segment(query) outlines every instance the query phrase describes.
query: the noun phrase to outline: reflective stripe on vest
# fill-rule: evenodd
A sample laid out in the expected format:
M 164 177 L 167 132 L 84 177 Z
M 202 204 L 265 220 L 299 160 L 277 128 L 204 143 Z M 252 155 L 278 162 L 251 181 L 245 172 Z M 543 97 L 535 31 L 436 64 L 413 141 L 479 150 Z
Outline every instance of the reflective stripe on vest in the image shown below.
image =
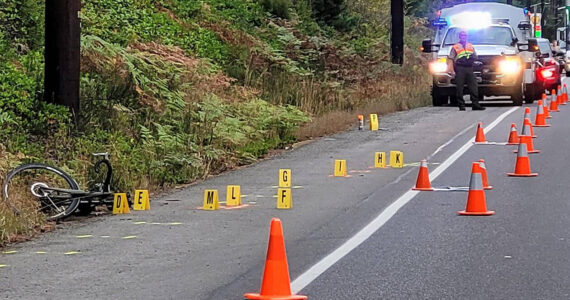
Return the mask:
M 471 43 L 467 43 L 465 48 L 460 44 L 462 43 L 458 43 L 453 46 L 453 47 L 457 55 L 456 58 L 456 60 L 463 58 L 470 59 L 471 55 L 475 54 L 474 53 L 474 48 Z

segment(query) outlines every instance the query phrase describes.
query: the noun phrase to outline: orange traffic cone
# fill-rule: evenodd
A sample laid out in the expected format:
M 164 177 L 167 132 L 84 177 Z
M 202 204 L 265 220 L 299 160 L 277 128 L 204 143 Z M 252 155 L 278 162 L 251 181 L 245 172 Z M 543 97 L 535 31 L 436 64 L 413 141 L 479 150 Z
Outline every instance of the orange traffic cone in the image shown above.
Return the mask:
M 537 112 L 534 126 L 539 127 L 549 127 L 552 125 L 546 124 L 544 109 L 542 100 L 539 100 L 537 104 Z
M 514 173 L 507 173 L 508 176 L 515 177 L 533 177 L 538 176 L 538 173 L 531 173 L 530 166 L 530 162 L 527 151 L 527 144 L 520 142 L 518 152 Z
M 485 163 L 486 162 L 482 159 L 480 159 L 479 162 L 480 168 L 481 168 L 483 187 L 485 190 L 489 190 L 493 189 L 493 186 L 490 186 L 488 182 L 487 171 Z
M 563 96 L 562 90 L 560 85 L 559 85 L 557 90 L 558 102 L 559 105 L 566 105 L 566 102 Z
M 420 166 L 417 179 L 416 184 L 413 190 L 424 191 L 431 191 L 435 190 L 431 187 L 431 185 L 429 177 L 429 173 L 426 160 L 422 160 Z
M 533 138 L 537 138 L 537 137 L 534 133 L 533 126 L 529 118 L 525 118 L 523 124 L 523 131 L 522 129 L 521 135 L 529 135 Z M 528 127 L 525 127 L 526 126 Z
M 549 110 L 552 112 L 559 112 L 560 110 L 558 108 L 558 102 L 556 100 L 555 90 L 552 90 L 550 97 L 551 97 L 550 108 Z
M 512 123 L 508 141 L 507 144 L 508 145 L 516 145 L 520 143 L 520 139 L 519 138 L 517 129 L 515 123 Z
M 552 116 L 550 116 L 548 107 L 549 107 L 548 103 L 548 99 L 546 94 L 543 93 L 542 96 L 542 100 L 544 112 L 545 118 L 548 119 L 552 118 Z
M 247 293 L 243 296 L 247 299 L 272 300 L 300 300 L 307 299 L 307 296 L 297 295 L 292 294 L 290 286 L 290 280 L 284 240 L 281 220 L 277 218 L 271 219 L 269 242 L 265 267 L 262 280 L 260 293 Z
M 487 143 L 485 136 L 484 131 L 482 127 L 482 122 L 478 122 L 476 135 L 475 139 L 475 143 Z
M 521 133 L 521 135 L 528 135 L 532 137 L 532 138 L 536 138 L 536 136 L 534 133 L 534 129 L 532 128 L 532 124 L 528 118 L 525 118 L 523 124 L 523 129 Z
M 540 150 L 534 149 L 533 142 L 532 138 L 530 136 L 526 135 L 519 135 L 520 143 L 523 143 L 527 145 L 527 149 L 528 153 L 532 154 L 536 153 L 540 153 Z M 514 150 L 513 152 L 518 154 L 518 150 Z
M 525 107 L 524 115 L 523 120 L 528 118 L 529 120 L 531 117 L 531 111 L 529 107 Z
M 562 92 L 563 96 L 563 100 L 564 102 L 568 102 L 568 92 L 566 84 L 563 85 L 563 90 Z
M 487 216 L 495 214 L 495 211 L 488 211 L 486 205 L 485 194 L 482 181 L 482 173 L 480 165 L 477 161 L 472 164 L 472 171 L 466 208 L 464 211 L 458 211 L 458 215 Z

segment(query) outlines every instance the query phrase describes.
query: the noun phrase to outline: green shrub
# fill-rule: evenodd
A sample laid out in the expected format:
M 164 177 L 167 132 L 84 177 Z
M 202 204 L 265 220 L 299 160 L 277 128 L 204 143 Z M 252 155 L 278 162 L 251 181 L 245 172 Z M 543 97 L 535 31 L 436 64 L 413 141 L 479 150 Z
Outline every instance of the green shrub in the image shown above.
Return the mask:
M 296 0 L 295 7 L 296 12 L 300 23 L 298 27 L 303 33 L 310 36 L 319 35 L 321 30 L 318 24 L 313 17 L 313 13 L 311 5 L 308 0 Z
M 353 14 L 343 13 L 339 15 L 331 22 L 331 25 L 335 27 L 336 29 L 344 32 L 348 32 L 354 29 L 360 24 L 361 20 L 360 16 Z
M 0 0 L 0 28 L 12 42 L 16 43 L 30 50 L 39 50 L 43 44 L 44 20 L 44 1 L 32 0 Z
M 268 12 L 276 16 L 284 19 L 288 19 L 290 18 L 290 14 L 289 10 L 291 5 L 290 0 L 262 0 L 262 4 L 267 12 Z
M 312 7 L 314 16 L 321 21 L 329 25 L 333 25 L 333 24 L 337 19 L 340 15 L 346 12 L 346 0 L 312 0 Z
M 99 0 L 95 1 L 88 1 L 84 7 L 82 20 L 84 24 L 83 34 L 97 36 L 108 42 L 114 43 L 124 46 L 136 41 L 145 42 L 151 41 L 163 44 L 179 46 L 185 50 L 200 57 L 209 58 L 216 62 L 223 64 L 227 58 L 228 46 L 222 42 L 214 32 L 208 29 L 196 26 L 192 23 L 186 24 L 191 26 L 186 26 L 180 20 L 174 19 L 166 12 L 155 11 L 152 4 L 144 5 L 144 1 L 128 0 L 113 1 L 109 0 Z

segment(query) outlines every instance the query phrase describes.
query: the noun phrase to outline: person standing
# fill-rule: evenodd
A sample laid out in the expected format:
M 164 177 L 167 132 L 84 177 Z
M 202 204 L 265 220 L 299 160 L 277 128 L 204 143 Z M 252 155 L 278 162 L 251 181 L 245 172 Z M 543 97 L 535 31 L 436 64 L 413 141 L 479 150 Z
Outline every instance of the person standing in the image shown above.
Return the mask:
M 470 93 L 470 97 L 472 104 L 472 110 L 484 110 L 486 109 L 479 104 L 479 97 L 477 80 L 473 70 L 473 66 L 477 59 L 477 55 L 473 45 L 467 42 L 467 32 L 463 29 L 459 34 L 459 42 L 454 45 L 451 50 L 449 56 L 450 61 L 454 63 L 450 64 L 451 75 L 455 77 L 456 85 L 456 96 L 460 112 L 465 110 L 465 103 L 463 96 L 464 85 L 467 84 Z

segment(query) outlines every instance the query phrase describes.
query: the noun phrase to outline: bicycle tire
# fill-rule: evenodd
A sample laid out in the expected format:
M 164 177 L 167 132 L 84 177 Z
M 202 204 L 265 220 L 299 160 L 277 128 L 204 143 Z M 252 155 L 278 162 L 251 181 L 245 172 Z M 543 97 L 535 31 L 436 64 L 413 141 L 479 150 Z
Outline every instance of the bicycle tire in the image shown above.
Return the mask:
M 12 209 L 16 214 L 20 214 L 20 211 L 16 205 L 10 201 L 10 197 L 9 188 L 11 180 L 17 176 L 17 175 L 26 171 L 37 170 L 43 170 L 51 172 L 62 178 L 70 186 L 66 188 L 74 190 L 80 190 L 78 183 L 68 174 L 59 168 L 44 164 L 38 163 L 22 164 L 7 174 L 2 186 L 3 199 Z M 50 215 L 46 214 L 46 220 L 58 220 L 67 217 L 75 212 L 80 202 L 80 198 L 72 198 L 69 204 L 64 211 L 56 215 Z

